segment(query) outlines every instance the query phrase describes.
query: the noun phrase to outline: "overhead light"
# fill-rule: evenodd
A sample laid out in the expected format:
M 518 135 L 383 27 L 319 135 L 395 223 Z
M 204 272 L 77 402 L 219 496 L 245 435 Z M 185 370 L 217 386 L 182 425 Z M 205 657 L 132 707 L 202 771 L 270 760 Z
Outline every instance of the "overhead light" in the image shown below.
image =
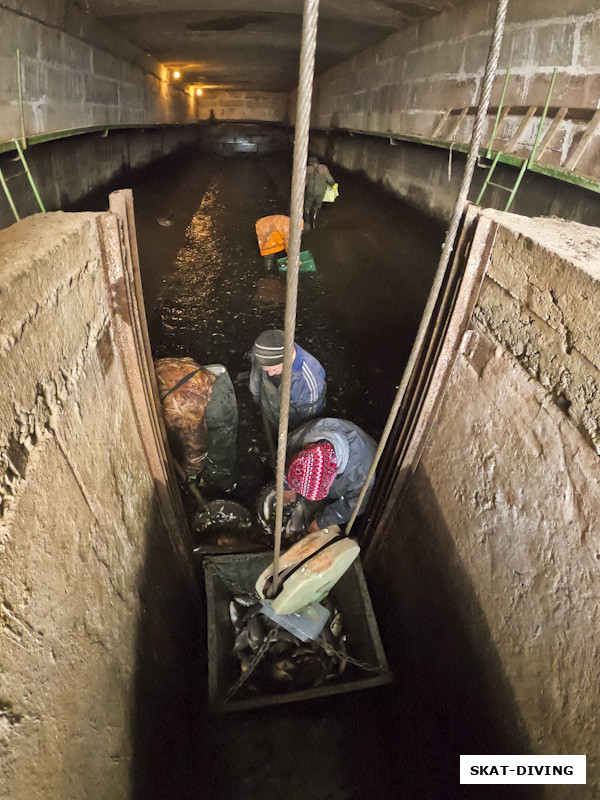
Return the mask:
M 181 76 L 181 72 L 178 70 L 174 70 L 173 74 L 173 78 L 175 79 L 179 79 Z
M 196 91 L 196 96 L 202 96 L 203 92 L 204 91 L 200 88 L 197 88 Z

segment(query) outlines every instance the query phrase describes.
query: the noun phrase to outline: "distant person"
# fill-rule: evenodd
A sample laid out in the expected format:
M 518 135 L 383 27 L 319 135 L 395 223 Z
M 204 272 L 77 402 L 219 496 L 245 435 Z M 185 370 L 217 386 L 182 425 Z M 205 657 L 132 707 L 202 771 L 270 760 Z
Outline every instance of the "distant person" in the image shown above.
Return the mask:
M 358 426 L 346 420 L 334 418 L 319 418 L 305 423 L 289 435 L 287 448 L 288 462 L 286 472 L 287 490 L 284 494 L 285 502 L 296 500 L 296 494 L 311 502 L 313 520 L 308 525 L 309 533 L 334 524 L 342 525 L 349 521 L 367 475 L 373 462 L 377 446 L 375 441 Z M 371 483 L 358 513 L 364 512 L 372 488 Z
M 208 119 L 209 123 L 213 124 L 216 123 L 216 117 L 215 119 L 214 109 L 210 109 L 209 119 L 208 117 Z
M 232 488 L 235 459 L 238 418 L 237 403 L 234 388 L 226 368 L 221 364 L 201 366 L 190 357 L 178 358 L 163 358 L 155 361 L 154 366 L 165 423 L 173 453 L 190 479 L 199 478 L 201 473 L 204 479 L 215 488 L 227 490 Z
M 250 374 L 249 387 L 255 401 L 261 404 L 272 430 L 278 430 L 281 402 L 281 384 L 284 350 L 284 332 L 280 330 L 267 330 L 260 334 L 253 346 L 251 353 L 252 366 Z M 325 407 L 326 389 L 325 371 L 319 361 L 294 342 L 294 356 L 292 366 L 289 424 L 292 428 L 323 413 Z
M 306 174 L 304 204 L 304 221 L 305 225 L 304 230 L 308 231 L 316 228 L 316 216 L 322 205 L 324 196 L 328 186 L 334 186 L 336 183 L 329 170 L 323 163 L 322 165 L 314 155 L 308 158 L 308 164 Z

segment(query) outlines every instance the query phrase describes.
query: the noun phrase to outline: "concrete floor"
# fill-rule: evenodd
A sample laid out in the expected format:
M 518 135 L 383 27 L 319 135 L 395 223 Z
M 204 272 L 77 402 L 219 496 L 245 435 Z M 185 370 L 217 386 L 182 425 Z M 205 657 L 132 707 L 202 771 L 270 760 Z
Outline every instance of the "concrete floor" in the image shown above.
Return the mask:
M 285 797 L 301 800 L 422 799 L 478 798 L 477 788 L 458 786 L 458 754 L 497 744 L 485 710 L 485 700 L 475 679 L 465 679 L 474 660 L 463 639 L 446 630 L 458 652 L 456 674 L 442 686 L 431 687 L 414 666 L 435 656 L 437 646 L 423 624 L 423 642 L 407 652 L 401 634 L 416 622 L 400 619 L 395 626 L 386 616 L 384 644 L 396 678 L 391 687 L 215 718 L 205 715 L 206 666 L 201 655 L 195 684 L 189 687 L 189 704 L 176 731 L 160 724 L 169 715 L 160 713 L 135 765 L 136 796 L 145 798 L 217 798 L 225 800 L 268 800 Z M 252 227 L 258 217 L 288 209 L 290 161 L 280 156 L 227 159 L 189 154 L 167 160 L 133 183 L 139 244 L 154 356 L 190 355 L 202 363 L 224 362 L 233 377 L 249 368 L 245 355 L 262 328 L 283 324 L 283 306 L 263 304 L 253 296 L 265 276 Z M 415 334 L 444 233 L 427 219 L 357 176 L 333 170 L 340 185 L 340 198 L 321 212 L 318 229 L 303 236 L 303 248 L 311 249 L 318 267 L 317 275 L 300 277 L 297 340 L 324 362 L 329 382 L 327 414 L 351 419 L 377 437 L 381 432 Z M 238 499 L 248 505 L 269 474 L 260 456 L 266 450 L 258 414 L 243 380 L 235 384 L 240 411 Z M 378 616 L 386 613 L 385 586 L 372 586 Z M 536 797 L 498 788 L 490 787 L 485 797 Z M 184 660 L 198 657 L 192 644 L 181 653 Z M 170 228 L 157 224 L 158 217 L 172 219 Z M 144 713 L 152 726 L 152 713 Z

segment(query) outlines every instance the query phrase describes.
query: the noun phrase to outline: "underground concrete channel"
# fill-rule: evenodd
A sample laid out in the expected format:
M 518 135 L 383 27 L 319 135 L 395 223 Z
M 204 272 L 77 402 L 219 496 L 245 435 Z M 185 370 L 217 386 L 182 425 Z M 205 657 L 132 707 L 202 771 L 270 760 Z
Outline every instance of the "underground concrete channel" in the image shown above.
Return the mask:
M 379 583 L 372 590 L 395 680 L 393 686 L 218 718 L 207 716 L 203 619 L 191 632 L 180 629 L 190 621 L 171 608 L 142 636 L 138 672 L 138 714 L 134 770 L 135 796 L 142 798 L 226 798 L 248 800 L 286 797 L 316 800 L 360 798 L 447 798 L 475 796 L 457 788 L 458 753 L 508 751 L 513 744 L 503 739 L 487 706 L 488 687 L 478 683 L 477 657 L 462 637 L 453 637 L 452 608 L 436 606 L 435 620 L 428 604 L 410 606 L 410 620 L 403 609 L 385 603 L 390 587 Z M 225 363 L 235 384 L 239 410 L 237 486 L 233 498 L 253 510 L 258 492 L 271 475 L 265 457 L 267 447 L 259 415 L 247 387 L 248 354 L 255 337 L 265 328 L 283 325 L 282 278 L 264 271 L 255 241 L 254 220 L 271 213 L 286 213 L 289 205 L 290 158 L 283 155 L 229 158 L 186 152 L 149 168 L 132 181 L 141 267 L 154 357 L 190 356 L 202 364 Z M 437 262 L 444 231 L 437 224 L 359 176 L 330 166 L 341 188 L 337 202 L 322 209 L 315 230 L 303 235 L 302 248 L 312 251 L 318 272 L 301 276 L 296 339 L 325 364 L 328 380 L 327 415 L 350 419 L 379 438 L 415 334 Z M 155 700 L 157 690 L 145 657 L 171 626 L 184 663 L 177 680 L 190 682 L 176 693 L 185 698 L 179 715 Z M 443 658 L 435 644 L 451 639 L 454 652 L 452 686 L 429 685 L 433 671 L 423 670 L 423 660 Z M 152 584 L 152 558 L 160 559 L 159 544 L 151 550 L 144 582 Z M 404 637 L 417 626 L 423 641 L 412 637 L 410 654 L 404 650 Z M 102 200 L 88 198 L 86 208 L 103 208 Z M 506 797 L 489 786 L 488 798 Z M 511 797 L 537 797 L 512 791 Z

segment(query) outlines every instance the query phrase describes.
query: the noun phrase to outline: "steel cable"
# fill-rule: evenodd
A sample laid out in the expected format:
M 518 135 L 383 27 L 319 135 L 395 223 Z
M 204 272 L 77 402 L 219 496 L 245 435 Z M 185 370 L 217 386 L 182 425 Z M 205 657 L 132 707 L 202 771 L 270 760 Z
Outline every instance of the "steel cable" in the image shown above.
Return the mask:
M 283 516 L 283 499 L 291 382 L 296 319 L 299 263 L 308 145 L 318 18 L 319 0 L 305 0 L 304 4 L 299 76 L 299 84 L 296 117 L 290 212 L 289 248 L 287 256 L 286 303 L 284 329 L 284 355 L 282 371 L 281 397 L 277 457 L 276 484 L 276 511 L 274 533 L 274 553 L 272 593 L 278 590 Z
M 508 4 L 508 0 L 499 0 L 482 85 L 469 151 L 461 184 L 445 239 L 439 263 L 417 334 L 394 401 L 371 466 L 366 478 L 350 519 L 346 527 L 346 534 L 349 534 L 373 477 L 399 411 L 427 333 L 455 243 L 457 233 L 469 192 L 478 155 L 495 75 L 499 58 Z

